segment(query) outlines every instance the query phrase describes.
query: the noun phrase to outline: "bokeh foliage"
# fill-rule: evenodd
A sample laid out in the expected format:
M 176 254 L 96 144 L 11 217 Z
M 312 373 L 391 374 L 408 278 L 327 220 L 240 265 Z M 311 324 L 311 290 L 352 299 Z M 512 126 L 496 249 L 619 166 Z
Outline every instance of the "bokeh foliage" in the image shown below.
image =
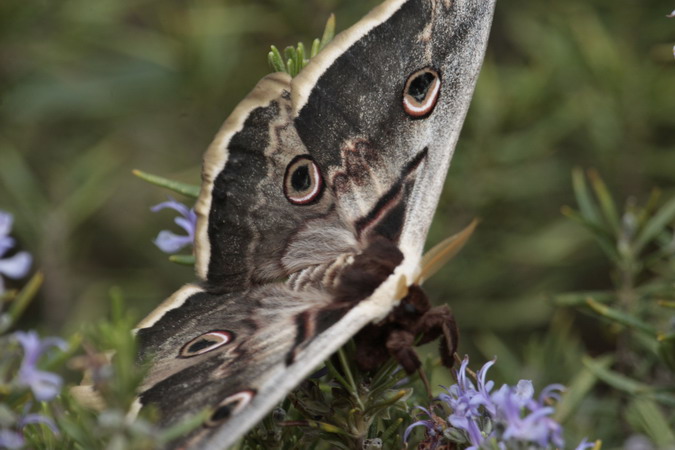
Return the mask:
M 648 2 L 597 0 L 540 1 L 536 0 L 500 0 L 487 57 L 430 236 L 430 245 L 453 233 L 477 216 L 482 220 L 468 247 L 426 286 L 433 300 L 451 303 L 462 331 L 461 351 L 472 354 L 472 361 L 500 356 L 493 373 L 508 382 L 531 377 L 539 387 L 552 382 L 589 384 L 594 390 L 570 415 L 570 443 L 582 436 L 602 438 L 610 449 L 637 431 L 648 433 L 640 423 L 654 406 L 632 401 L 628 393 L 619 394 L 583 370 L 582 358 L 616 354 L 621 330 L 552 300 L 561 292 L 614 290 L 615 266 L 585 229 L 559 212 L 564 204 L 577 208 L 570 174 L 575 167 L 594 167 L 606 182 L 621 212 L 627 197 L 644 206 L 653 187 L 661 188 L 663 200 L 675 197 L 675 63 L 672 58 L 675 22 L 664 17 L 675 5 L 664 0 Z M 140 169 L 191 183 L 198 181 L 202 153 L 230 110 L 268 70 L 266 58 L 271 43 L 280 48 L 317 36 L 330 12 L 336 13 L 338 32 L 356 20 L 378 2 L 358 0 L 96 0 L 5 0 L 0 3 L 0 208 L 16 214 L 15 232 L 45 274 L 44 287 L 26 316 L 24 327 L 38 326 L 64 335 L 109 310 L 109 286 L 120 286 L 128 303 L 143 314 L 193 276 L 190 269 L 169 263 L 150 242 L 170 221 L 169 214 L 150 214 L 149 207 L 167 198 L 165 193 L 133 177 L 131 169 Z M 653 368 L 639 367 L 633 377 L 651 379 Z M 617 421 L 618 408 L 629 411 Z

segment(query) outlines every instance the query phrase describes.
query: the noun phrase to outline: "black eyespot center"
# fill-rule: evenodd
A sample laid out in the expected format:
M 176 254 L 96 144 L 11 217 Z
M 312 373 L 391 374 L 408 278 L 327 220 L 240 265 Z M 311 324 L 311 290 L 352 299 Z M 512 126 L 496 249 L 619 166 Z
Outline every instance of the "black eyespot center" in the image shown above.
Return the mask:
M 291 179 L 291 185 L 296 191 L 301 192 L 308 190 L 312 184 L 309 168 L 307 164 L 299 165 L 292 174 Z
M 188 353 L 195 353 L 216 343 L 218 342 L 214 340 L 205 339 L 201 339 L 189 346 L 187 350 Z
M 408 89 L 408 94 L 416 100 L 421 103 L 426 97 L 428 93 L 429 89 L 433 82 L 436 78 L 432 73 L 428 72 L 423 72 L 414 78 L 411 82 Z
M 233 406 L 234 401 L 227 404 L 221 406 L 213 413 L 211 417 L 211 421 L 216 422 L 226 419 L 232 414 Z

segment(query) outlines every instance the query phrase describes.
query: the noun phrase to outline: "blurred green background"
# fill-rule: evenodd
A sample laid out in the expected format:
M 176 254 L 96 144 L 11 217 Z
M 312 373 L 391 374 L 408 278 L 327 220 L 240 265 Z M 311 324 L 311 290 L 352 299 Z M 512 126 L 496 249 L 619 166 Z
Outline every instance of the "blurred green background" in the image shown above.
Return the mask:
M 25 320 L 25 327 L 36 327 L 64 335 L 108 312 L 110 286 L 119 286 L 141 316 L 193 276 L 191 269 L 171 263 L 151 242 L 160 229 L 172 228 L 172 212 L 150 213 L 149 207 L 166 199 L 167 192 L 136 179 L 130 170 L 139 169 L 190 183 L 198 183 L 202 153 L 229 112 L 268 70 L 266 56 L 270 43 L 282 47 L 319 36 L 330 12 L 337 14 L 338 31 L 348 27 L 378 2 L 358 0 L 4 0 L 0 2 L 0 208 L 16 214 L 15 234 L 47 277 L 40 296 Z M 570 174 L 573 167 L 597 168 L 621 205 L 630 196 L 644 203 L 652 187 L 659 187 L 667 198 L 675 193 L 675 64 L 671 47 L 675 41 L 675 20 L 664 17 L 675 5 L 670 1 L 605 0 L 499 0 L 485 63 L 429 239 L 430 245 L 461 229 L 475 216 L 482 222 L 465 250 L 427 285 L 431 298 L 452 305 L 463 336 L 460 350 L 473 356 L 476 365 L 498 353 L 500 357 L 492 376 L 514 383 L 519 378 L 533 378 L 538 389 L 551 382 L 568 383 L 579 369 L 581 354 L 599 355 L 613 350 L 615 336 L 587 317 L 552 306 L 551 295 L 567 291 L 611 288 L 611 266 L 587 232 L 559 212 L 562 205 L 574 205 Z M 613 419 L 623 400 L 599 398 L 580 410 L 570 426 L 575 436 L 603 437 L 610 449 L 633 433 L 630 425 Z

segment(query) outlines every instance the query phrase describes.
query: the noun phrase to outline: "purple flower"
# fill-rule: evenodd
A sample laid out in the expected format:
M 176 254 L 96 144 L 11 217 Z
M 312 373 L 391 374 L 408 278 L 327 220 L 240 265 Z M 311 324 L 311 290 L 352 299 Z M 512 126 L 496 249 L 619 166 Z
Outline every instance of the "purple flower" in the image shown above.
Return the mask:
M 27 425 L 40 423 L 46 425 L 55 435 L 59 434 L 58 430 L 52 419 L 42 415 L 33 413 L 34 414 L 28 414 L 22 417 L 18 424 L 20 428 L 24 428 Z
M 551 418 L 555 408 L 549 405 L 552 400 L 559 400 L 564 387 L 558 384 L 548 385 L 535 400 L 534 389 L 531 380 L 520 380 L 515 387 L 504 384 L 498 391 L 491 393 L 495 383 L 487 378 L 487 372 L 496 360 L 489 361 L 477 372 L 475 385 L 467 376 L 468 357 L 465 357 L 456 375 L 457 382 L 438 397 L 451 411 L 446 423 L 431 411 L 418 407 L 429 416 L 431 420 L 418 420 L 406 429 L 403 440 L 407 440 L 413 428 L 423 425 L 427 430 L 425 443 L 439 444 L 444 439 L 461 444 L 470 443 L 466 450 L 478 450 L 487 445 L 490 448 L 523 448 L 535 445 L 539 448 L 564 448 L 561 425 Z M 583 450 L 594 447 L 584 439 L 575 450 Z
M 411 432 L 415 427 L 422 426 L 426 427 L 425 437 L 425 441 L 433 448 L 438 445 L 443 437 L 443 429 L 447 426 L 444 421 L 427 409 L 420 406 L 415 407 L 428 415 L 430 419 L 424 420 L 418 420 L 406 428 L 403 438 L 404 442 L 407 442 Z
M 593 443 L 589 443 L 585 437 L 575 449 L 576 450 L 584 450 L 592 448 L 594 448 L 595 444 Z
M 533 442 L 542 447 L 552 444 L 558 447 L 564 447 L 562 436 L 562 426 L 549 417 L 554 413 L 554 408 L 545 406 L 541 403 L 533 400 L 534 389 L 530 380 L 521 380 L 515 388 L 505 385 L 492 395 L 492 399 L 497 407 L 496 422 L 502 424 L 504 430 L 499 437 L 505 441 Z M 550 398 L 542 395 L 541 400 Z
M 24 440 L 23 435 L 19 433 L 11 430 L 0 429 L 0 448 L 15 449 L 19 449 L 23 448 L 24 444 Z
M 189 209 L 184 205 L 170 198 L 170 200 L 159 204 L 151 208 L 151 211 L 156 212 L 166 208 L 172 209 L 178 212 L 182 217 L 175 218 L 174 222 L 186 231 L 187 235 L 179 235 L 167 230 L 161 230 L 154 242 L 164 253 L 174 253 L 186 246 L 193 244 L 194 240 L 197 216 L 194 209 Z
M 14 333 L 14 338 L 23 346 L 24 357 L 19 370 L 18 381 L 20 385 L 30 387 L 35 397 L 39 401 L 48 401 L 54 398 L 60 391 L 62 380 L 60 376 L 49 372 L 39 370 L 37 367 L 38 360 L 45 351 L 51 347 L 59 347 L 62 351 L 66 349 L 66 343 L 62 340 L 58 338 L 46 338 L 41 341 L 35 331 L 28 332 L 18 332 Z
M 472 448 L 477 448 L 486 440 L 479 424 L 487 419 L 490 415 L 495 413 L 495 407 L 492 402 L 489 394 L 494 385 L 493 381 L 486 381 L 486 372 L 495 362 L 494 360 L 486 363 L 477 374 L 477 387 L 467 377 L 466 372 L 469 361 L 466 356 L 457 372 L 457 383 L 446 389 L 448 393 L 439 395 L 439 399 L 443 401 L 452 409 L 452 413 L 448 418 L 448 422 L 455 428 L 463 431 L 468 441 L 472 444 Z
M 24 411 L 25 416 L 21 417 L 15 427 L 17 431 L 9 429 L 0 429 L 0 449 L 19 449 L 24 448 L 25 442 L 24 436 L 22 432 L 27 425 L 34 424 L 44 424 L 51 430 L 53 434 L 58 435 L 59 433 L 52 419 L 42 415 L 33 413 L 27 414 L 25 413 L 31 406 L 30 402 L 25 405 Z
M 2 258 L 5 253 L 15 245 L 14 239 L 9 236 L 13 222 L 13 215 L 0 210 L 0 274 L 13 279 L 21 278 L 27 274 L 32 262 L 32 258 L 30 254 L 26 252 L 19 252 L 10 257 Z M 4 284 L 1 276 L 0 279 L 0 293 L 4 292 Z

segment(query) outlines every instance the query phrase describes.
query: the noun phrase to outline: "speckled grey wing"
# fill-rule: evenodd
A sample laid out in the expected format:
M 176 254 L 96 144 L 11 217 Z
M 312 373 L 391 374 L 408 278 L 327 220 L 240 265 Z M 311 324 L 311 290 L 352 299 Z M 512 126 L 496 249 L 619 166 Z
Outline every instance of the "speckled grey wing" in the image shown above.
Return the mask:
M 494 0 L 401 0 L 385 2 L 318 55 L 292 82 L 293 107 L 296 112 L 295 125 L 304 144 L 327 174 L 328 183 L 333 187 L 340 216 L 346 221 L 357 225 L 357 232 L 368 226 L 368 215 L 376 210 L 376 203 L 385 196 L 394 196 L 406 167 L 424 154 L 414 185 L 401 190 L 403 211 L 380 224 L 380 228 L 396 237 L 406 258 L 416 258 L 422 250 L 457 140 L 468 108 L 484 53 L 494 7 Z M 432 68 L 439 72 L 441 84 L 437 103 L 429 117 L 410 117 L 401 101 L 408 76 L 423 68 Z
M 254 89 L 237 107 L 226 121 L 204 156 L 202 189 L 195 208 L 198 217 L 195 241 L 196 270 L 198 277 L 204 281 L 211 292 L 239 292 L 254 285 L 274 281 L 286 277 L 297 268 L 285 256 L 294 252 L 291 241 L 302 241 L 302 229 L 317 227 L 323 229 L 328 238 L 321 241 L 329 247 L 338 247 L 341 253 L 355 244 L 335 214 L 333 194 L 328 190 L 310 204 L 296 205 L 289 202 L 284 187 L 289 165 L 297 158 L 309 154 L 293 126 L 290 93 L 290 77 L 282 72 L 264 77 Z M 315 249 L 322 262 L 336 257 L 330 248 L 323 248 L 320 243 Z
M 283 283 L 254 288 L 241 293 L 212 294 L 195 285 L 187 285 L 170 298 L 176 307 L 154 322 L 137 331 L 137 338 L 142 351 L 141 358 L 153 357 L 153 363 L 141 389 L 140 401 L 142 405 L 153 404 L 162 412 L 160 426 L 171 426 L 182 422 L 205 410 L 209 410 L 207 423 L 170 444 L 171 448 L 189 448 L 199 444 L 216 431 L 218 426 L 245 407 L 269 381 L 274 374 L 285 369 L 286 360 L 296 341 L 295 317 L 307 310 L 307 305 L 312 304 L 318 308 L 330 303 L 330 297 L 320 291 L 306 290 L 301 293 L 291 291 Z
M 320 168 L 312 162 L 311 155 L 298 135 L 293 120 L 290 77 L 282 72 L 264 77 L 254 89 L 237 107 L 226 121 L 204 156 L 202 188 L 195 209 L 198 217 L 195 238 L 196 273 L 210 292 L 240 292 L 253 286 L 282 279 L 309 267 L 329 264 L 342 255 L 356 253 L 359 247 L 350 224 L 337 215 L 333 190 L 326 186 Z M 286 187 L 292 174 L 290 169 L 297 161 L 309 163 L 317 169 L 317 195 L 308 202 L 292 202 Z

